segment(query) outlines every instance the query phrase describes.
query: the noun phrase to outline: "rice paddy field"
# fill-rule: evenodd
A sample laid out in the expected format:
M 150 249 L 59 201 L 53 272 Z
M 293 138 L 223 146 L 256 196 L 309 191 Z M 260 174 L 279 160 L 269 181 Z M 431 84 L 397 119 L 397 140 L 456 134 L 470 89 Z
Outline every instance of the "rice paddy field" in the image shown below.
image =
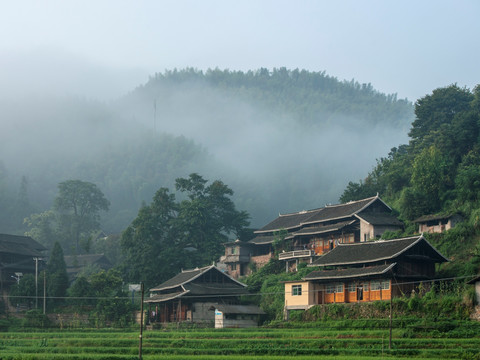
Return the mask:
M 356 328 L 347 329 L 325 328 L 320 323 L 315 327 L 306 328 L 210 329 L 159 330 L 144 331 L 142 341 L 142 359 L 220 359 L 224 360 L 277 359 L 370 359 L 374 358 L 385 359 L 480 359 L 480 334 L 476 325 L 466 329 L 442 332 L 430 329 L 394 329 L 392 335 L 392 349 L 389 349 L 389 329 L 372 329 L 364 330 Z M 139 331 L 129 330 L 61 330 L 57 330 L 10 332 L 0 333 L 0 359 L 139 359 Z

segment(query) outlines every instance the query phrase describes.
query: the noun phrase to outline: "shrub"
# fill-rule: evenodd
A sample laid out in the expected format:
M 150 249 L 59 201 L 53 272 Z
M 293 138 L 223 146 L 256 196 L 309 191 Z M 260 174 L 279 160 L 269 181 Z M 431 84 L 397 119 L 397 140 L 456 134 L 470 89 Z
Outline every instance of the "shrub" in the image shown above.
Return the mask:
M 25 317 L 22 322 L 22 326 L 25 328 L 39 328 L 43 329 L 48 327 L 51 325 L 50 321 L 47 316 L 40 311 L 41 310 L 33 309 L 35 310 L 30 310 L 26 312 Z
M 0 332 L 4 332 L 8 331 L 8 330 L 10 326 L 10 321 L 6 319 L 0 319 Z

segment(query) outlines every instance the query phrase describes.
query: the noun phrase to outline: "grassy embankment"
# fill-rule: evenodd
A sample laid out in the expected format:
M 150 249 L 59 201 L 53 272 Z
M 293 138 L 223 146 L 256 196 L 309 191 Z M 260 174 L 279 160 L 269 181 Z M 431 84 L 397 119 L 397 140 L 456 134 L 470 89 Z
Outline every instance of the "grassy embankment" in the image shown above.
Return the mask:
M 370 320 L 374 326 L 366 326 L 365 322 L 345 321 L 327 321 L 304 324 L 288 324 L 289 328 L 229 329 L 194 329 L 145 331 L 143 339 L 143 359 L 223 359 L 234 360 L 295 358 L 300 359 L 334 358 L 339 359 L 399 358 L 420 359 L 480 359 L 480 323 L 468 321 L 452 322 L 418 323 L 415 319 L 394 321 L 392 335 L 392 350 L 389 349 L 389 336 L 388 321 L 380 320 Z M 74 330 L 31 332 L 33 331 L 0 333 L 0 359 L 138 359 L 139 332 L 132 330 Z

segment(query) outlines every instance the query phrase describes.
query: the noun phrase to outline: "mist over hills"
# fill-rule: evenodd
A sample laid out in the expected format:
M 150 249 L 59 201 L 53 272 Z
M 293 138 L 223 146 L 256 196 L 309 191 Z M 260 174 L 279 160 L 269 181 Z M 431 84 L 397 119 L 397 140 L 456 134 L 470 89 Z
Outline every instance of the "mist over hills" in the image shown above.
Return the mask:
M 375 164 L 375 159 L 407 140 L 407 132 L 414 115 L 411 102 L 377 92 L 369 84 L 341 81 L 324 73 L 282 69 L 241 72 L 215 69 L 204 72 L 186 68 L 157 74 L 125 95 L 109 102 L 92 100 L 92 96 L 64 96 L 52 95 L 21 97 L 0 101 L 0 200 L 0 209 L 14 217 L 0 221 L 0 232 L 22 232 L 21 221 L 28 211 L 11 211 L 18 197 L 22 176 L 26 178 L 30 212 L 38 212 L 50 208 L 59 182 L 69 179 L 78 179 L 96 183 L 111 202 L 110 212 L 101 215 L 105 232 L 120 232 L 132 221 L 142 203 L 149 203 L 156 190 L 161 187 L 173 189 L 174 179 L 196 171 L 208 180 L 220 179 L 233 189 L 236 208 L 250 212 L 253 227 L 262 225 L 281 213 L 313 208 L 336 202 L 348 182 L 365 176 Z

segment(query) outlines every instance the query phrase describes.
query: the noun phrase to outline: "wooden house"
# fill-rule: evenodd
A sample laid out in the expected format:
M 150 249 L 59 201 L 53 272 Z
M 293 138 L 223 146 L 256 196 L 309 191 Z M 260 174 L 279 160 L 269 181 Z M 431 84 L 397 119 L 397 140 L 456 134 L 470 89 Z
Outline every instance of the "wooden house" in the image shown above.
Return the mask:
M 68 276 L 70 281 L 74 280 L 80 272 L 88 268 L 95 268 L 99 270 L 108 270 L 113 267 L 110 261 L 106 258 L 104 254 L 86 254 L 84 255 L 78 255 L 64 256 Z
M 42 245 L 30 237 L 5 234 L 0 234 L 0 289 L 3 290 L 4 286 L 8 286 L 18 281 L 19 278 L 25 274 L 35 274 L 36 268 L 36 261 L 33 259 L 43 259 L 46 248 Z
M 205 323 L 213 326 L 215 319 L 215 309 L 221 312 L 221 306 L 232 305 L 240 306 L 239 297 L 247 294 L 246 285 L 236 280 L 213 265 L 211 266 L 183 271 L 160 285 L 150 289 L 151 296 L 145 300 L 149 308 L 149 321 L 154 323 L 185 322 Z M 233 309 L 226 307 L 227 311 Z M 242 316 L 247 316 L 244 312 Z
M 452 214 L 438 215 L 426 215 L 418 218 L 413 221 L 419 225 L 418 231 L 420 233 L 440 233 L 448 230 L 456 226 L 460 222 L 464 220 L 462 216 L 456 212 Z
M 421 282 L 433 279 L 435 275 L 435 264 L 449 261 L 421 235 L 413 237 L 347 244 L 340 244 L 331 251 L 314 261 L 310 266 L 318 266 L 321 270 L 315 270 L 300 281 L 285 282 L 285 313 L 288 317 L 289 310 L 306 309 L 318 304 L 364 302 L 390 299 L 403 294 L 410 294 Z
M 322 208 L 280 215 L 274 220 L 260 229 L 254 232 L 255 237 L 247 243 L 230 243 L 226 245 L 226 262 L 229 274 L 233 276 L 248 275 L 249 271 L 247 266 L 250 262 L 259 267 L 263 266 L 274 255 L 273 243 L 283 238 L 278 258 L 285 261 L 286 271 L 295 271 L 299 262 L 311 263 L 317 257 L 330 251 L 339 244 L 363 242 L 378 238 L 386 231 L 394 231 L 402 229 L 403 225 L 392 213 L 392 209 L 377 196 L 369 198 L 336 205 L 328 205 Z M 232 248 L 240 256 L 232 256 Z

